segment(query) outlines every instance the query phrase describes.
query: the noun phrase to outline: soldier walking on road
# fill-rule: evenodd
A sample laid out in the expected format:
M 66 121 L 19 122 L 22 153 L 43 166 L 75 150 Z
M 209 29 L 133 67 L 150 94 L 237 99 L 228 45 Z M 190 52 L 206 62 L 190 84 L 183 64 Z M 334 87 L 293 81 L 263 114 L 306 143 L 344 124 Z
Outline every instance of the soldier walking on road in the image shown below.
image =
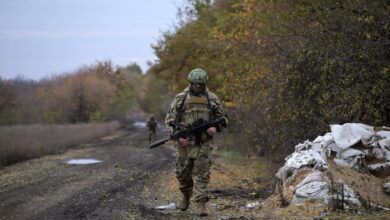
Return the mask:
M 221 126 L 216 127 L 211 127 L 199 136 L 189 136 L 185 138 L 179 138 L 176 147 L 177 152 L 176 171 L 176 176 L 180 184 L 180 190 L 182 194 L 182 198 L 177 207 L 183 211 L 187 210 L 189 206 L 191 195 L 196 205 L 196 211 L 199 216 L 207 216 L 206 204 L 209 199 L 207 192 L 207 188 L 210 178 L 210 157 L 212 148 L 211 141 L 217 132 L 222 130 Z M 200 119 L 207 121 L 223 118 L 225 119 L 223 124 L 225 128 L 228 122 L 227 115 L 223 110 L 222 105 L 219 99 L 214 93 L 210 92 L 206 86 L 208 79 L 206 71 L 199 69 L 193 69 L 188 76 L 188 80 L 190 84 L 183 92 L 178 94 L 173 101 L 166 117 L 166 123 L 171 132 L 187 128 Z
M 149 143 L 152 143 L 153 139 L 154 136 L 155 138 L 156 133 L 157 123 L 154 117 L 154 115 L 151 115 L 147 122 L 148 134 L 149 136 L 148 137 Z

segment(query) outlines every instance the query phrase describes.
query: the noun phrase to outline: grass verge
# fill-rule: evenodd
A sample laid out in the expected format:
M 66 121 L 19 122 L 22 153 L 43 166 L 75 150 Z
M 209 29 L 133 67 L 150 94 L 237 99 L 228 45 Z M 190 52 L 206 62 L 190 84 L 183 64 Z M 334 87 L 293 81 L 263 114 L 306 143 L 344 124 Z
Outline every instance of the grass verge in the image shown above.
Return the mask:
M 56 125 L 26 125 L 6 126 L 0 127 L 0 167 L 12 164 L 20 161 L 39 157 L 48 154 L 58 153 L 68 148 L 94 139 L 111 133 L 120 127 L 118 122 L 106 122 L 108 123 L 88 124 L 78 124 Z

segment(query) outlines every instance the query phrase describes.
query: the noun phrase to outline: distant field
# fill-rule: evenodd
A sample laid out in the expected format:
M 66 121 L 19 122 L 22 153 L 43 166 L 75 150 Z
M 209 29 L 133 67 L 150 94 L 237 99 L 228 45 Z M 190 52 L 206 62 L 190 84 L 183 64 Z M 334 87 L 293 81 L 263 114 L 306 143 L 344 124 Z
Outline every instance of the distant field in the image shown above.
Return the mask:
M 108 123 L 90 124 L 79 124 L 57 125 L 27 125 L 5 126 L 0 127 L 0 167 L 12 164 L 24 160 L 39 157 L 48 154 L 58 153 L 68 148 L 114 132 L 120 126 L 118 122 L 106 122 Z

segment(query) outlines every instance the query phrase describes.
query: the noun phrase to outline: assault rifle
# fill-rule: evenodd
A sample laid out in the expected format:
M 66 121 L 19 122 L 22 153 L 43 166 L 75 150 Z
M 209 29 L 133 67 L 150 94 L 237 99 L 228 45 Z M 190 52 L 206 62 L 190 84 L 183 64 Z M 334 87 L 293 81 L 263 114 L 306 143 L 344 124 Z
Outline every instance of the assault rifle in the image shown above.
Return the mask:
M 161 140 L 159 140 L 153 143 L 148 146 L 151 150 L 152 149 L 161 145 L 165 144 L 167 141 L 172 140 L 177 140 L 181 137 L 185 137 L 189 135 L 194 135 L 196 139 L 200 137 L 201 134 L 209 128 L 212 127 L 216 127 L 220 124 L 226 127 L 225 119 L 221 117 L 213 121 L 208 122 L 201 119 L 193 123 L 192 125 L 185 129 L 176 131 L 169 135 L 169 137 Z

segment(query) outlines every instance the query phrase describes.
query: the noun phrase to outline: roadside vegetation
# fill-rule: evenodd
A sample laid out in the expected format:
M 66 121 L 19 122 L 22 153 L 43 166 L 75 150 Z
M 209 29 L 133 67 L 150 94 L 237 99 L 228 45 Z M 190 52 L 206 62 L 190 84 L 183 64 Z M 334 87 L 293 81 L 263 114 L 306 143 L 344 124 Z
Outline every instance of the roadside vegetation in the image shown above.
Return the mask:
M 0 125 L 31 124 L 41 123 L 46 124 L 51 124 L 101 122 L 112 120 L 124 120 L 134 101 L 134 95 L 133 86 L 134 78 L 141 74 L 138 65 L 132 64 L 125 68 L 120 68 L 114 69 L 110 61 L 98 62 L 94 65 L 82 67 L 75 72 L 57 75 L 41 80 L 37 82 L 20 77 L 10 80 L 0 80 Z
M 229 131 L 235 136 L 230 147 L 246 153 L 251 152 L 258 154 L 272 154 L 281 158 L 291 152 L 296 144 L 324 133 L 331 123 L 360 122 L 376 126 L 389 125 L 390 121 L 390 31 L 390 5 L 388 1 L 379 1 L 355 0 L 351 1 L 323 0 L 280 1 L 256 0 L 218 0 L 214 1 L 202 0 L 190 0 L 179 12 L 179 21 L 175 30 L 165 32 L 161 38 L 153 47 L 159 60 L 148 70 L 169 92 L 165 99 L 172 100 L 173 95 L 183 90 L 187 84 L 186 77 L 189 71 L 196 67 L 204 68 L 210 75 L 209 87 L 221 97 L 229 113 L 231 124 Z
M 49 154 L 60 153 L 67 149 L 109 134 L 119 128 L 119 122 L 108 122 L 106 123 L 75 124 L 57 125 L 24 125 L 4 126 L 0 127 L 0 167 L 15 163 L 15 162 L 38 157 Z
M 58 153 L 70 147 L 111 133 L 120 127 L 120 123 L 126 123 L 126 118 L 135 102 L 134 84 L 143 72 L 137 64 L 133 63 L 123 68 L 113 68 L 111 61 L 102 61 L 90 66 L 84 66 L 74 72 L 58 75 L 37 81 L 30 80 L 20 77 L 9 80 L 0 80 L 0 166 L 8 165 L 22 160 L 39 157 L 46 154 Z
M 163 120 L 169 105 L 175 94 L 183 90 L 187 84 L 186 76 L 190 70 L 196 67 L 204 68 L 210 75 L 209 88 L 220 96 L 230 116 L 230 127 L 226 132 L 226 148 L 236 150 L 248 155 L 273 155 L 281 159 L 290 152 L 296 144 L 324 133 L 331 123 L 360 122 L 376 126 L 388 125 L 390 121 L 390 62 L 390 24 L 389 3 L 385 1 L 368 1 L 364 0 L 342 1 L 331 0 L 323 1 L 312 1 L 218 0 L 214 1 L 200 0 L 187 0 L 185 6 L 179 9 L 177 25 L 174 30 L 165 32 L 153 46 L 157 60 L 143 76 L 139 65 L 133 63 L 123 68 L 114 68 L 109 60 L 86 66 L 74 72 L 55 76 L 36 82 L 21 77 L 11 80 L 0 80 L 0 125 L 31 124 L 56 124 L 102 122 L 117 120 L 124 122 L 131 109 L 141 109 Z
M 190 70 L 196 67 L 204 68 L 210 75 L 209 88 L 220 96 L 230 116 L 230 127 L 226 132 L 226 148 L 236 150 L 248 155 L 272 155 L 281 159 L 290 152 L 296 144 L 324 133 L 331 123 L 360 122 L 376 126 L 389 125 L 390 119 L 390 30 L 390 4 L 386 1 L 355 0 L 351 1 L 321 0 L 310 1 L 222 0 L 188 0 L 183 8 L 179 9 L 178 23 L 174 30 L 165 32 L 153 46 L 158 61 L 151 64 L 147 74 L 143 75 L 139 66 L 133 63 L 123 68 L 114 68 L 110 61 L 98 62 L 94 65 L 82 67 L 76 71 L 47 78 L 37 82 L 18 77 L 12 80 L 0 80 L 0 125 L 85 123 L 117 120 L 124 122 L 131 109 L 141 109 L 163 120 L 169 104 L 175 95 L 187 86 L 186 76 Z
M 228 209 L 228 213 L 238 215 L 241 210 L 234 209 L 238 197 L 241 208 L 255 200 L 261 201 L 273 193 L 274 173 L 284 157 L 293 152 L 296 144 L 313 139 L 329 130 L 329 125 L 335 123 L 357 122 L 377 126 L 390 126 L 390 2 L 381 0 L 296 0 L 187 0 L 185 6 L 179 9 L 178 23 L 174 30 L 165 32 L 153 46 L 158 60 L 151 64 L 145 75 L 135 62 L 123 68 L 114 67 L 110 61 L 98 62 L 94 65 L 82 67 L 76 71 L 35 81 L 20 77 L 10 80 L 0 79 L 0 167 L 28 159 L 59 152 L 111 133 L 127 122 L 128 116 L 134 111 L 142 111 L 156 116 L 162 122 L 173 97 L 187 86 L 187 75 L 192 68 L 204 68 L 211 75 L 208 87 L 220 97 L 229 115 L 229 128 L 222 134 L 217 136 L 218 147 L 215 151 L 211 186 L 215 211 Z M 152 181 L 142 194 L 156 204 L 157 198 L 152 189 L 160 189 L 162 195 L 169 195 L 163 200 L 169 202 L 179 195 L 173 172 L 157 170 L 159 181 Z M 312 206 L 281 209 L 278 195 L 274 193 L 266 205 L 256 218 L 271 218 L 266 211 L 271 210 L 283 217 L 300 216 L 303 209 L 309 218 L 318 212 Z M 344 213 L 331 213 L 330 218 L 343 218 Z M 148 176 L 143 174 L 141 179 Z

